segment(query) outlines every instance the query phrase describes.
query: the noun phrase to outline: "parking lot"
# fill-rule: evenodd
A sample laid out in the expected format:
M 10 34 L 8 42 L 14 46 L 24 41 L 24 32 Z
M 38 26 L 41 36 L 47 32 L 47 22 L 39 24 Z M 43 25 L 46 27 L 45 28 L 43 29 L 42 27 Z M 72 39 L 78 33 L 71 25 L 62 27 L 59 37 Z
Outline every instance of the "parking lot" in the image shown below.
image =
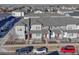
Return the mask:
M 59 52 L 59 55 L 76 55 L 79 54 L 78 50 L 79 51 L 78 47 L 79 48 L 78 43 L 77 46 L 76 46 L 77 48 L 76 48 L 77 49 L 75 53 L 62 53 L 62 52 L 60 52 L 61 49 L 63 46 L 66 46 L 66 45 L 72 45 L 75 46 L 75 43 L 74 44 L 72 43 L 72 44 L 69 43 L 69 44 L 60 44 L 60 45 L 59 44 L 54 44 L 55 45 L 51 44 L 52 45 L 46 46 L 46 45 L 42 45 L 40 46 L 37 44 L 37 45 L 34 45 L 34 50 L 35 48 L 39 48 L 44 46 L 48 48 L 48 52 L 44 54 L 41 54 L 41 55 L 46 55 L 54 51 L 58 51 Z M 11 48 L 11 47 L 5 47 L 5 49 L 7 49 L 8 52 L 6 53 L 7 54 L 9 55 L 11 53 L 11 55 L 13 54 L 13 55 L 16 55 L 16 49 L 18 49 L 18 48 L 22 48 L 21 46 L 18 46 L 18 47 L 13 47 Z M 33 53 L 33 51 L 28 54 L 25 53 L 25 54 L 22 54 L 22 55 L 39 55 L 39 54 L 35 54 L 35 53 Z M 4 54 L 5 54 L 5 53 Z

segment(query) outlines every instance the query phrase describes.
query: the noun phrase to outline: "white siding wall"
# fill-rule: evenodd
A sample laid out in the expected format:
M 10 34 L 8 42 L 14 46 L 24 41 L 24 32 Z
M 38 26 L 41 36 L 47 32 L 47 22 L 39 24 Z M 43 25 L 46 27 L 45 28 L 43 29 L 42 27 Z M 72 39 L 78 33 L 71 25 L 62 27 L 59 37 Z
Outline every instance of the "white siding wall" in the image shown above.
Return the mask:
M 66 38 L 77 38 L 77 33 L 70 33 L 64 32 L 64 33 L 63 37 Z
M 68 33 L 67 38 L 77 38 L 77 33 Z
M 25 26 L 15 26 L 15 32 L 18 38 L 21 39 L 25 39 L 25 35 L 24 30 L 25 32 Z
M 41 25 L 32 25 L 31 28 L 31 30 L 41 30 Z
M 55 38 L 55 34 L 56 33 L 52 32 L 51 38 Z
M 79 25 L 77 25 L 77 29 L 79 29 Z
M 63 37 L 66 38 L 67 38 L 67 32 L 64 32 L 64 33 Z
M 42 33 L 32 33 L 32 39 L 41 39 L 42 37 Z
M 63 37 L 60 33 L 59 36 L 60 39 L 65 38 L 73 38 L 71 39 L 79 37 L 79 35 L 76 33 L 70 33 L 64 32 L 64 33 Z M 55 38 L 56 34 L 53 32 L 51 36 L 51 38 Z M 49 39 L 49 34 L 47 34 L 47 38 Z M 44 36 L 45 38 L 45 35 Z

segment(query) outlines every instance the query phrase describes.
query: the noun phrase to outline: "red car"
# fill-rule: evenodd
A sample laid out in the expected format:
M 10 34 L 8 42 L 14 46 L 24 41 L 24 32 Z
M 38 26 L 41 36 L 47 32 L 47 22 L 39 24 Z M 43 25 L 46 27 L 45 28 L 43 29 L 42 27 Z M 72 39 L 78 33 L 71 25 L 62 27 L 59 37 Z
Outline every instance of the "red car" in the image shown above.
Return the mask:
M 68 45 L 66 46 L 61 48 L 61 52 L 66 53 L 74 53 L 76 51 L 74 46 L 70 45 Z

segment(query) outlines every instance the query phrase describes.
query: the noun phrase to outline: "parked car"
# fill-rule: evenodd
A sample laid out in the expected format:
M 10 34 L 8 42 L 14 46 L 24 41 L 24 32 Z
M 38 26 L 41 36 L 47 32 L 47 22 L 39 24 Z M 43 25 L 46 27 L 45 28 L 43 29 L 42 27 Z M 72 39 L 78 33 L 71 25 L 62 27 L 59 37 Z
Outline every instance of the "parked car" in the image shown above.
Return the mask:
M 29 47 L 19 48 L 21 49 L 16 49 L 16 54 L 20 55 L 21 54 L 27 54 L 31 52 L 32 52 L 33 48 L 33 46 L 27 46 Z
M 61 48 L 61 52 L 66 53 L 75 53 L 76 50 L 74 46 L 72 45 L 68 45 L 66 46 Z
M 40 47 L 42 48 L 37 48 L 33 50 L 33 53 L 36 54 L 46 54 L 44 53 L 48 52 L 48 48 L 46 47 Z
M 47 54 L 48 55 L 59 55 L 59 52 L 58 51 L 54 51 Z

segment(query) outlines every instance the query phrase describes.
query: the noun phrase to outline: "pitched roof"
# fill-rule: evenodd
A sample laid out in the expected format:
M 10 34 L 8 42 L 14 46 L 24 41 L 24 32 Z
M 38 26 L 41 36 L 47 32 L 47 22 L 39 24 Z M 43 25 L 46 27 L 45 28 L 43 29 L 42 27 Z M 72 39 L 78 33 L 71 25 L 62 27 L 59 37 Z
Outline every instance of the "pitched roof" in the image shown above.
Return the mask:
M 65 26 L 68 24 L 78 24 L 79 23 L 79 19 L 74 18 L 70 17 L 49 17 L 51 16 L 47 17 L 42 17 L 42 16 L 39 18 L 31 18 L 31 24 L 43 24 L 45 26 L 52 26 L 50 25 L 55 26 L 62 26 L 60 25 Z M 22 19 L 19 23 L 19 25 L 22 25 L 20 23 L 23 22 L 27 24 L 29 24 L 29 19 Z

